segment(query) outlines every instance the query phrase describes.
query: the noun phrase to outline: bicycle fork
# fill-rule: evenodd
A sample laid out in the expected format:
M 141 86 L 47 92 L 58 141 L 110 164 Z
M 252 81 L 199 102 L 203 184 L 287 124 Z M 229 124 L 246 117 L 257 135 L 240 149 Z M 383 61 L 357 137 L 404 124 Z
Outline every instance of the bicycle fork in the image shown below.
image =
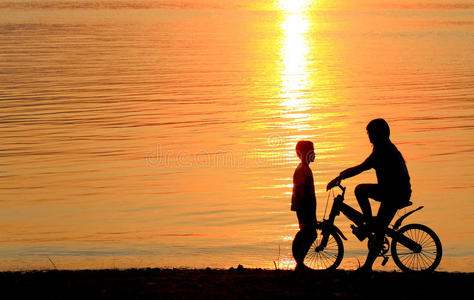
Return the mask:
M 335 230 L 338 235 L 345 240 L 348 240 L 338 228 L 334 226 L 334 221 L 336 216 L 340 214 L 340 206 L 343 205 L 343 199 L 344 201 L 343 195 L 339 195 L 334 198 L 334 203 L 332 207 L 331 211 L 327 220 L 323 220 L 321 227 L 322 227 L 322 239 L 318 247 L 314 248 L 318 252 L 324 249 L 327 245 L 329 237 L 329 234 L 330 230 Z

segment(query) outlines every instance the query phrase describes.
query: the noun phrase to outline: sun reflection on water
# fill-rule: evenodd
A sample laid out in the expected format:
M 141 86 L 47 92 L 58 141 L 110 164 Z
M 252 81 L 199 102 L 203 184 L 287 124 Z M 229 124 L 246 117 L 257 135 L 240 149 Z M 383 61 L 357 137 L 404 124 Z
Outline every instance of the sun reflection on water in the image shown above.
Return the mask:
M 279 7 L 283 12 L 283 20 L 281 24 L 282 36 L 282 45 L 280 50 L 281 60 L 281 96 L 282 100 L 281 105 L 281 115 L 285 120 L 284 125 L 285 129 L 300 131 L 311 129 L 308 123 L 310 117 L 308 111 L 311 107 L 310 98 L 308 94 L 310 90 L 310 72 L 308 64 L 308 59 L 310 48 L 308 37 L 308 33 L 310 28 L 310 22 L 308 14 L 306 10 L 312 1 L 279 1 Z
M 305 36 L 309 28 L 309 22 L 305 16 L 301 14 L 287 14 L 281 26 L 284 33 L 284 41 L 281 49 L 282 67 L 282 92 L 284 100 L 282 104 L 290 111 L 304 111 L 309 108 L 308 99 L 303 92 L 309 88 L 309 79 L 307 58 L 309 50 L 308 42 Z
M 302 13 L 308 11 L 311 7 L 312 3 L 313 4 L 314 0 L 278 0 L 276 5 L 278 9 L 279 9 L 289 14 L 294 13 Z

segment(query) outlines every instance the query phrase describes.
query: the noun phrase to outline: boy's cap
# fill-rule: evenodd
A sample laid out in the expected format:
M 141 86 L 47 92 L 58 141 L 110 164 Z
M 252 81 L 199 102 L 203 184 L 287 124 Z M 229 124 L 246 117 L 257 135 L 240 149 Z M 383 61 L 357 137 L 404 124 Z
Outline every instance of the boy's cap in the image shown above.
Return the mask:
M 310 150 L 314 150 L 314 146 L 313 142 L 304 140 L 302 140 L 298 142 L 296 146 L 296 151 L 299 152 L 304 153 Z

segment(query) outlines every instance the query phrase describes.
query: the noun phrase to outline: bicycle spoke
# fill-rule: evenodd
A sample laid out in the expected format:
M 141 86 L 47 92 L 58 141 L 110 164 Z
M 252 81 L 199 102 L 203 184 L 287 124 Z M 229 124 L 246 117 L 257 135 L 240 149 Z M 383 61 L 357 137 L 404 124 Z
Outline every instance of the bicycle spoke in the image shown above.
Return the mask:
M 429 268 L 430 263 L 429 259 L 426 259 L 423 254 L 424 253 L 420 253 L 419 257 L 421 262 L 423 263 L 423 269 L 426 269 L 427 265 Z
M 430 235 L 425 232 L 423 232 L 423 239 L 418 243 L 424 248 L 433 243 L 433 240 L 432 240 Z
M 410 270 L 415 271 L 433 270 L 439 263 L 441 255 L 441 250 L 439 242 L 436 235 L 430 229 L 423 225 L 417 224 L 405 226 L 405 230 L 401 229 L 401 234 L 421 246 L 421 250 L 418 252 L 413 251 L 402 244 L 399 240 L 395 239 L 392 250 L 392 254 L 395 262 L 402 270 L 406 271 Z
M 324 237 L 322 233 L 319 231 L 317 231 L 318 237 L 313 243 L 304 261 L 307 266 L 313 269 L 327 269 L 333 267 L 336 262 L 337 262 L 339 253 L 339 246 L 338 242 L 335 238 L 332 233 L 327 237 L 328 239 L 326 245 L 323 249 L 316 250 L 321 244 Z
M 409 265 L 407 266 L 411 266 L 414 258 L 414 255 L 409 255 L 411 256 L 407 256 L 404 262 L 404 264 Z
M 426 255 L 426 254 L 422 252 L 421 254 L 423 257 L 425 259 L 430 262 L 434 261 L 434 260 L 436 256 L 434 257 L 430 257 Z
M 397 255 L 400 256 L 404 256 L 413 255 L 414 253 L 413 252 L 407 253 L 398 253 L 397 251 Z
M 430 259 L 434 259 L 437 255 L 437 253 L 435 252 L 422 251 L 421 253 L 423 253 L 423 255 Z

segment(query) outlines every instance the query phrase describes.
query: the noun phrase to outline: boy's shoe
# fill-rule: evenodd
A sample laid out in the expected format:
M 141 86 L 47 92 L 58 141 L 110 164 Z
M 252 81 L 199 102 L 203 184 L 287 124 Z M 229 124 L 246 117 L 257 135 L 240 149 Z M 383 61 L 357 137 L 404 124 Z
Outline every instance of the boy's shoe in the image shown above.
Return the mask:
M 301 264 L 297 264 L 295 268 L 295 271 L 298 272 L 308 272 L 312 270 L 313 269 L 311 269 L 302 263 Z

